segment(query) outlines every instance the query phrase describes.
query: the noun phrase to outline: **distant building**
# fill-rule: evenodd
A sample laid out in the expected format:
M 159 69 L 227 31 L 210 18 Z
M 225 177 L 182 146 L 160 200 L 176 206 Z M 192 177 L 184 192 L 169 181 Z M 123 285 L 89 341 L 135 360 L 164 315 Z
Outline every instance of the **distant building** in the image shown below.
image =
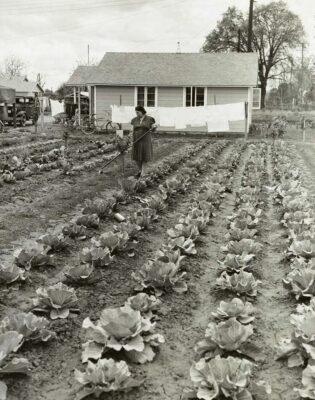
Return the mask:
M 120 53 L 110 52 L 105 54 L 102 60 L 98 66 L 79 66 L 74 72 L 66 84 L 78 88 L 87 86 L 90 96 L 90 113 L 94 113 L 99 117 L 109 116 L 111 105 L 133 106 L 140 105 L 151 107 L 194 107 L 217 104 L 226 104 L 244 102 L 249 102 L 249 124 L 251 120 L 252 108 L 260 108 L 260 91 L 257 87 L 258 69 L 258 55 L 254 53 Z M 230 126 L 230 131 L 244 131 L 244 120 L 232 122 Z

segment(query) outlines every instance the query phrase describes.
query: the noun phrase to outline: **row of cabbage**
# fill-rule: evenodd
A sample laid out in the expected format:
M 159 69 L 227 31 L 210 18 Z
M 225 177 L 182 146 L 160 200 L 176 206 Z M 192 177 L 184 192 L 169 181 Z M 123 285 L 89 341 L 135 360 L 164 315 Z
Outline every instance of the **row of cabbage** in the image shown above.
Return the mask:
M 1 284 L 11 284 L 25 281 L 31 268 L 46 267 L 53 264 L 53 253 L 65 251 L 71 244 L 70 239 L 85 239 L 89 233 L 88 228 L 99 228 L 100 220 L 112 215 L 119 201 L 127 202 L 130 197 L 150 184 L 152 185 L 204 148 L 206 144 L 200 144 L 181 151 L 156 165 L 151 174 L 142 182 L 131 179 L 124 183 L 125 190 L 116 193 L 115 197 L 106 200 L 98 199 L 87 202 L 80 216 L 76 217 L 74 222 L 62 229 L 63 233 L 52 232 L 43 236 L 37 241 L 27 241 L 22 249 L 17 249 L 14 255 L 15 261 L 0 265 L 0 276 Z M 78 266 L 66 268 L 64 275 L 67 281 L 73 283 L 93 283 L 98 274 L 95 268 L 106 266 L 113 261 L 115 252 L 129 247 L 129 242 L 136 244 L 134 240 L 136 233 L 141 229 L 145 229 L 145 222 L 154 212 L 152 208 L 147 207 L 117 228 L 98 238 L 99 242 L 108 238 L 108 247 L 104 248 L 100 246 L 101 242 L 96 244 L 96 239 L 92 240 L 93 247 L 84 249 L 80 255 L 80 262 Z M 27 373 L 30 369 L 30 363 L 23 358 L 17 358 L 13 355 L 25 342 L 42 340 L 46 341 L 55 337 L 54 333 L 49 330 L 49 321 L 45 318 L 38 317 L 31 312 L 12 314 L 3 319 L 1 326 L 0 345 L 2 349 L 0 364 L 0 374 Z M 76 311 L 78 300 L 74 289 L 67 286 L 62 281 L 55 285 L 37 290 L 37 296 L 34 300 L 34 311 L 48 312 L 51 319 L 66 318 L 71 311 Z M 168 179 L 165 184 L 165 188 L 173 188 L 176 184 L 181 187 L 180 180 Z M 152 196 L 147 204 L 159 208 L 160 196 Z M 6 398 L 6 384 L 1 380 L 0 387 L 1 398 Z M 218 151 L 226 145 L 224 143 L 217 148 Z
M 255 145 L 249 145 L 250 153 L 245 165 L 240 188 L 236 191 L 235 202 L 235 211 L 228 219 L 227 244 L 221 248 L 224 259 L 218 262 L 220 275 L 216 282 L 215 289 L 238 296 L 229 301 L 221 301 L 218 308 L 212 312 L 212 320 L 207 327 L 204 339 L 195 345 L 195 361 L 190 370 L 190 376 L 194 387 L 185 389 L 183 398 L 210 400 L 220 398 L 239 400 L 251 400 L 258 397 L 266 399 L 271 392 L 270 385 L 263 381 L 256 382 L 251 378 L 255 364 L 247 359 L 255 360 L 258 348 L 251 341 L 254 331 L 255 309 L 249 300 L 257 297 L 257 288 L 260 282 L 250 271 L 253 267 L 253 261 L 261 255 L 263 246 L 259 241 L 261 230 L 264 202 L 262 190 L 265 179 L 266 161 L 266 144 Z
M 294 388 L 302 398 L 315 399 L 315 296 L 315 268 L 314 259 L 315 253 L 314 242 L 315 234 L 314 215 L 307 190 L 303 184 L 301 171 L 293 164 L 295 149 L 279 141 L 272 147 L 272 157 L 275 181 L 276 181 L 274 202 L 280 208 L 281 216 L 281 222 L 287 234 L 287 248 L 285 255 L 291 270 L 283 280 L 284 285 L 295 297 L 299 302 L 295 312 L 290 317 L 290 322 L 294 327 L 290 338 L 282 338 L 277 348 L 277 359 L 287 359 L 288 367 L 291 368 L 300 366 L 305 367 L 302 377 L 303 388 Z
M 21 155 L 5 155 L 0 163 L 0 183 L 14 183 L 18 180 L 22 180 L 28 177 L 33 176 L 45 171 L 50 171 L 56 169 L 70 170 L 70 166 L 73 172 L 77 172 L 95 168 L 108 159 L 108 153 L 115 151 L 115 145 L 104 142 L 97 141 L 88 145 L 80 147 L 77 151 L 75 155 L 70 156 L 67 150 L 63 146 L 51 149 L 51 150 L 45 153 L 32 155 L 28 155 L 28 152 L 21 153 Z M 82 161 L 88 160 L 103 155 L 99 160 L 93 161 L 88 161 L 75 166 L 71 166 L 75 160 Z
M 135 290 L 138 294 L 127 299 L 123 307 L 103 310 L 99 319 L 95 324 L 88 318 L 83 321 L 83 327 L 86 333 L 87 342 L 83 344 L 82 363 L 88 362 L 85 372 L 76 371 L 76 378 L 83 386 L 83 397 L 92 393 L 98 396 L 103 392 L 114 391 L 126 391 L 141 383 L 131 377 L 127 364 L 122 361 L 117 362 L 112 358 L 106 358 L 114 351 L 125 357 L 129 362 L 142 364 L 153 360 L 159 347 L 164 341 L 163 335 L 155 333 L 156 315 L 161 305 L 161 296 L 166 292 L 183 293 L 187 291 L 187 285 L 185 281 L 184 259 L 197 253 L 197 246 L 201 235 L 205 233 L 208 224 L 222 200 L 224 192 L 231 187 L 232 172 L 238 163 L 243 145 L 239 145 L 223 162 L 223 169 L 204 180 L 197 193 L 193 195 L 193 202 L 187 211 L 179 217 L 179 223 L 167 231 L 167 240 L 150 260 L 132 275 L 136 283 Z M 179 192 L 185 193 L 193 177 L 200 172 L 200 167 L 205 170 L 216 153 L 221 150 L 219 146 L 190 165 L 189 169 L 181 172 L 175 179 L 171 186 L 166 183 L 160 187 L 160 210 Z

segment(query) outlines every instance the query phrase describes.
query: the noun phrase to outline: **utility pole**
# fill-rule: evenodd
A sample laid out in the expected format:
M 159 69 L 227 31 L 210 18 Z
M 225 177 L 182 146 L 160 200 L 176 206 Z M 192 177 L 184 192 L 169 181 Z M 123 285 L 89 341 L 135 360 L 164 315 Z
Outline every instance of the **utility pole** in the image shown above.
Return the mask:
M 303 104 L 303 95 L 304 89 L 303 91 L 304 81 L 304 54 L 305 44 L 303 41 L 301 44 L 301 62 L 301 104 Z
M 248 41 L 247 48 L 248 52 L 252 52 L 252 45 L 253 27 L 253 12 L 254 0 L 250 0 L 249 13 L 248 30 Z
M 90 47 L 88 43 L 87 48 L 87 64 L 89 67 L 90 63 Z
M 241 52 L 241 29 L 238 29 L 238 39 L 237 52 Z

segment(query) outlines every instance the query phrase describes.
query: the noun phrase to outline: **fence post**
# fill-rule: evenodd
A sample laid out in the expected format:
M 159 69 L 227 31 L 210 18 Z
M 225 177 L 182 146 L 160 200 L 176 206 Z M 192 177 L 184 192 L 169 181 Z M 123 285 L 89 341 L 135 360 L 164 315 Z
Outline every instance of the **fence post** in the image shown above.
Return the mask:
M 248 140 L 248 102 L 245 102 L 245 140 Z

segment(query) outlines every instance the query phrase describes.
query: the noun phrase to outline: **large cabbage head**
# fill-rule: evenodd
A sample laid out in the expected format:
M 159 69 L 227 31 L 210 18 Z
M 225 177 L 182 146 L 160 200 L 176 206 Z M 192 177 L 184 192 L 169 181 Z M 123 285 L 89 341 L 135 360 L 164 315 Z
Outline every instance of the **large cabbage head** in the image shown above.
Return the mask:
M 306 268 L 304 269 L 294 270 L 289 273 L 285 279 L 283 279 L 284 286 L 291 291 L 295 296 L 297 300 L 301 297 L 313 297 L 315 294 L 315 270 L 310 268 Z
M 55 336 L 55 334 L 48 330 L 49 322 L 46 318 L 38 317 L 31 313 L 19 312 L 21 313 L 14 313 L 6 317 L 1 321 L 0 326 L 0 332 L 4 333 L 8 331 L 15 331 L 22 335 L 24 340 L 40 340 L 45 342 Z
M 216 356 L 215 358 L 208 361 L 202 359 L 192 366 L 190 372 L 191 379 L 196 389 L 197 399 L 208 400 L 218 399 L 222 394 L 225 398 L 229 398 L 237 400 L 246 399 L 251 399 L 250 393 L 247 389 L 250 381 L 250 376 L 254 365 L 248 360 L 235 358 L 234 357 L 222 358 L 220 356 Z
M 68 318 L 71 309 L 72 309 L 77 305 L 78 299 L 73 288 L 69 288 L 69 287 L 60 282 L 47 288 L 40 288 L 36 290 L 37 297 L 34 301 L 34 305 L 36 306 L 35 310 L 38 309 L 50 310 L 50 315 L 51 319 L 64 318 Z
M 140 383 L 131 378 L 131 374 L 125 361 L 115 361 L 111 359 L 101 359 L 95 364 L 89 361 L 85 373 L 75 369 L 75 378 L 84 388 L 84 397 L 79 398 L 83 398 L 92 394 L 98 399 L 103 393 L 121 391 L 127 391 L 135 387 L 140 385 Z
M 216 311 L 211 314 L 217 319 L 223 320 L 235 317 L 240 323 L 245 324 L 252 322 L 256 318 L 253 316 L 254 308 L 250 302 L 243 302 L 240 298 L 235 298 L 228 302 L 221 301 L 219 306 Z

